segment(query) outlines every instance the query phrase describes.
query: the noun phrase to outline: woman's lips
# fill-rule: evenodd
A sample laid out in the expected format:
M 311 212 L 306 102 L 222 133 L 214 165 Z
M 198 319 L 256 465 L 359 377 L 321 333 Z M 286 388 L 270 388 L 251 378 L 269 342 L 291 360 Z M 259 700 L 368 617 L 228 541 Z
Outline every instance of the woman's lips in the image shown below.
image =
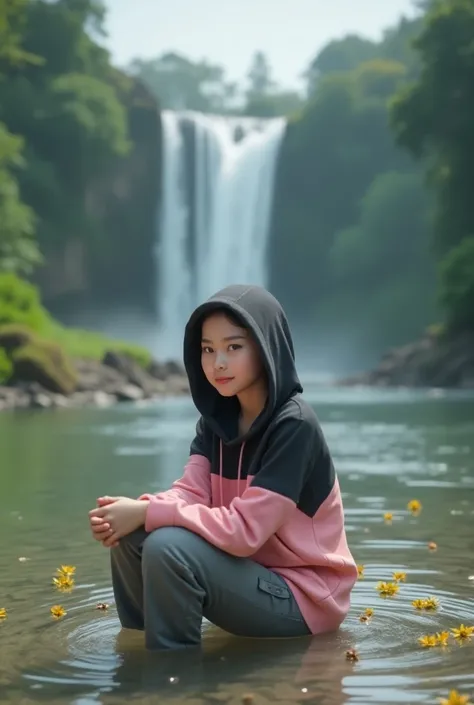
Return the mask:
M 233 380 L 235 378 L 231 377 L 222 377 L 218 378 L 215 378 L 215 382 L 218 384 L 225 384 Z

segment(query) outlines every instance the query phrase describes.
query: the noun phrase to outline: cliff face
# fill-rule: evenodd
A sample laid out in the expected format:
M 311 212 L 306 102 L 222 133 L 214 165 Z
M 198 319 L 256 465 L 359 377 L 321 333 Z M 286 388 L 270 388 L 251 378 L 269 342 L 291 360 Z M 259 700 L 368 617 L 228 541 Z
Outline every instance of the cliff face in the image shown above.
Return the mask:
M 38 272 L 36 278 L 46 304 L 53 309 L 79 305 L 83 302 L 92 301 L 103 304 L 124 302 L 149 308 L 153 305 L 156 286 L 154 256 L 157 219 L 161 188 L 161 133 L 159 109 L 155 100 L 141 83 L 135 80 L 125 98 L 128 115 L 131 149 L 127 156 L 116 160 L 111 165 L 106 178 L 90 183 L 86 198 L 86 212 L 97 225 L 97 233 L 88 234 L 80 240 L 65 237 L 61 248 L 45 253 L 46 264 Z

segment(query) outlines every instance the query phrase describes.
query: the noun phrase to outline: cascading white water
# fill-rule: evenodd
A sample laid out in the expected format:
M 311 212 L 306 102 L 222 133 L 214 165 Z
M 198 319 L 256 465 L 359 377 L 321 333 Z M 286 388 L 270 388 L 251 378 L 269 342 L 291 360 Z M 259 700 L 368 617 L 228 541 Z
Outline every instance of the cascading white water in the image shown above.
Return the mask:
M 180 357 L 184 326 L 193 308 L 217 290 L 232 283 L 267 285 L 267 250 L 276 162 L 286 124 L 284 119 L 262 120 L 229 118 L 189 112 L 177 113 L 163 111 L 162 116 L 163 161 L 161 218 L 158 229 L 158 303 L 160 336 L 158 353 L 160 357 Z

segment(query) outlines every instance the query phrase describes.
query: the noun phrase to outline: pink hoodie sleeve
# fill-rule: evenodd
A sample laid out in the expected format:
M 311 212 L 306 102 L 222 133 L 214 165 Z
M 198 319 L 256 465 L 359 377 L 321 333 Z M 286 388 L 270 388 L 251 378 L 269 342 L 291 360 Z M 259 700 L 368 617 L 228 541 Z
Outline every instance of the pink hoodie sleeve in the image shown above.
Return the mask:
M 156 494 L 143 494 L 137 499 L 153 501 L 155 511 L 161 515 L 167 505 L 174 506 L 177 502 L 185 506 L 200 504 L 204 506 L 209 507 L 211 503 L 211 492 L 210 463 L 208 459 L 201 455 L 195 454 L 190 456 L 184 469 L 184 473 L 182 477 L 174 482 L 169 490 Z
M 260 482 L 250 485 L 241 496 L 233 499 L 229 507 L 210 507 L 197 504 L 189 505 L 179 498 L 164 505 L 152 497 L 146 515 L 145 529 L 149 532 L 164 526 L 180 526 L 200 535 L 210 543 L 234 556 L 245 557 L 253 555 L 296 511 L 297 501 L 305 480 L 308 463 L 308 455 L 312 441 L 312 434 L 303 420 L 290 418 L 283 421 L 273 432 L 262 460 L 256 480 L 270 475 L 274 480 L 275 491 L 262 486 Z M 288 483 L 278 482 L 279 476 L 287 478 L 291 477 L 291 491 L 284 494 L 277 489 Z

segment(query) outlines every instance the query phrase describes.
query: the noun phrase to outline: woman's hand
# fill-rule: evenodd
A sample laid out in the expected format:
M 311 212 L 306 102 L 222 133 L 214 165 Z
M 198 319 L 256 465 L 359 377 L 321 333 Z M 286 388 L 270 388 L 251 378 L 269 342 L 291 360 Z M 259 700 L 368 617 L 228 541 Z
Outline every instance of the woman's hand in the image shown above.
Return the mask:
M 106 547 L 111 547 L 116 546 L 120 538 L 132 532 L 144 524 L 147 510 L 149 502 L 145 500 L 138 500 L 125 497 L 102 497 L 97 500 L 98 507 L 90 511 L 89 515 L 92 533 L 94 538 L 102 543 Z

